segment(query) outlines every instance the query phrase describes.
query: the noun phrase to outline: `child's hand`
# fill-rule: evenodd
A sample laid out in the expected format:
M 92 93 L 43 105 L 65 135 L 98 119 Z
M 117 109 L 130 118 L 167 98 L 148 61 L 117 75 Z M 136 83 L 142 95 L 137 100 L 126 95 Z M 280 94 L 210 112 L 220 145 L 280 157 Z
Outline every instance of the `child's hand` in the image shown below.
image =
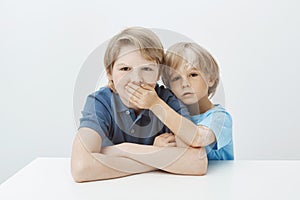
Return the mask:
M 130 97 L 129 99 L 130 103 L 131 103 L 141 109 L 149 109 L 156 104 L 157 104 L 160 99 L 157 94 L 153 87 L 147 84 L 143 84 L 140 86 L 133 83 L 128 83 L 128 84 L 126 87 L 128 94 L 129 92 Z
M 167 147 L 174 147 L 176 146 L 175 137 L 173 134 L 169 133 L 165 133 L 160 135 L 156 137 L 155 136 L 154 144 L 152 145 L 156 146 L 163 147 L 169 146 Z

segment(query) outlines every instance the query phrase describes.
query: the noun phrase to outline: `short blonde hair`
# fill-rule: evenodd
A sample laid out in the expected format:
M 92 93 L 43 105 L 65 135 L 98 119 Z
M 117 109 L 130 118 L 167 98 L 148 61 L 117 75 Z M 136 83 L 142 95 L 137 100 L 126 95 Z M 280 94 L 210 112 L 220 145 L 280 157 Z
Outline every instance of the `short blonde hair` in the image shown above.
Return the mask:
M 170 77 L 170 71 L 178 68 L 184 65 L 191 65 L 202 72 L 207 80 L 210 79 L 214 80 L 214 85 L 208 88 L 208 95 L 211 99 L 215 93 L 219 82 L 219 68 L 217 63 L 210 53 L 199 45 L 195 43 L 187 42 L 180 42 L 171 46 L 167 51 L 165 57 L 165 66 L 162 71 L 162 80 L 167 87 L 170 87 L 169 81 Z
M 125 29 L 111 39 L 107 47 L 104 57 L 104 62 L 105 68 L 107 72 L 111 72 L 115 62 L 120 55 L 120 51 L 122 47 L 131 46 L 135 47 L 136 49 L 140 51 L 141 55 L 147 60 L 154 61 L 158 64 L 163 64 L 164 60 L 164 49 L 162 45 L 160 40 L 156 34 L 150 30 L 146 28 L 140 27 L 132 27 Z

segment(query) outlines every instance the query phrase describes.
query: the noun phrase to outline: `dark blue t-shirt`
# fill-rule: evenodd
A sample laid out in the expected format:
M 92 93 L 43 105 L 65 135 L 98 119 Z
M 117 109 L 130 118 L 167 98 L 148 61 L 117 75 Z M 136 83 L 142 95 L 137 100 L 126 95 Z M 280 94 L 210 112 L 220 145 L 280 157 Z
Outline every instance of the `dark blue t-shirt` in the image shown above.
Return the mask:
M 122 102 L 118 94 L 113 93 L 108 87 L 103 87 L 88 96 L 82 113 L 82 117 L 80 120 L 80 127 L 88 127 L 98 132 L 102 139 L 102 147 L 125 142 L 152 145 L 155 137 L 163 133 L 171 131 L 149 110 L 144 110 L 136 117 L 134 110 L 126 107 Z M 157 85 L 155 89 L 159 97 L 177 112 L 187 118 L 190 118 L 189 113 L 185 105 L 179 100 L 175 96 L 169 89 Z

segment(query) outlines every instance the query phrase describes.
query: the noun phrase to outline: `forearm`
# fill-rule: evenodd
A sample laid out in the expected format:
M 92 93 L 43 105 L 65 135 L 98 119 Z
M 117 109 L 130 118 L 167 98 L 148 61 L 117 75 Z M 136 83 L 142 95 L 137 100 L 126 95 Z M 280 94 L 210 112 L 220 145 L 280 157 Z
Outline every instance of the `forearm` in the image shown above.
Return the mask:
M 173 110 L 168 104 L 158 97 L 155 90 L 151 86 L 147 84 L 137 85 L 132 83 L 128 83 L 126 87 L 127 90 L 131 96 L 129 100 L 131 103 L 141 109 L 148 109 L 152 111 L 172 132 L 183 140 L 188 146 L 195 147 L 203 147 L 209 144 L 214 142 L 214 136 L 211 131 L 207 131 L 200 126 L 199 127 L 190 121 Z
M 155 168 L 146 165 L 138 162 L 129 158 L 104 155 L 96 152 L 98 142 L 101 141 L 101 137 L 98 141 L 96 137 L 81 137 L 78 133 L 74 141 L 72 153 L 71 164 L 71 170 L 73 178 L 76 182 L 80 182 L 98 180 L 116 178 L 138 173 L 141 173 L 155 170 Z M 90 138 L 93 138 L 93 142 L 91 142 Z M 86 139 L 89 138 L 90 142 Z M 101 142 L 99 145 L 101 148 Z M 89 134 L 94 134 L 92 133 L 86 133 Z
M 90 157 L 89 162 L 84 163 L 78 163 L 77 171 L 73 171 L 73 177 L 76 182 L 82 182 L 100 180 L 110 179 L 115 178 L 122 177 L 134 174 L 152 171 L 156 169 L 145 165 L 135 161 L 128 158 L 117 157 L 109 156 L 101 154 L 91 154 Z M 74 169 L 76 164 L 72 164 Z
M 111 155 L 120 156 L 130 158 L 147 165 L 169 172 L 178 174 L 201 175 L 206 174 L 207 164 L 207 160 L 206 153 L 204 148 L 189 148 L 167 147 L 161 147 L 146 145 L 142 145 L 130 143 L 122 143 L 124 144 L 112 146 L 104 149 L 105 153 Z
M 211 130 L 205 127 L 195 125 L 193 122 L 179 114 L 170 107 L 165 102 L 160 99 L 159 99 L 157 103 L 149 109 L 174 133 L 174 134 L 183 140 L 188 146 L 195 147 L 203 147 L 208 145 L 214 142 L 215 140 L 214 134 L 211 131 Z
M 92 156 L 93 161 L 86 163 L 85 167 L 86 168 L 82 169 L 81 176 L 79 180 L 79 182 L 98 180 L 110 179 L 115 178 L 122 177 L 134 174 L 142 173 L 156 170 L 155 168 L 145 165 L 134 160 L 128 158 L 109 156 L 98 153 L 99 154 L 93 153 Z

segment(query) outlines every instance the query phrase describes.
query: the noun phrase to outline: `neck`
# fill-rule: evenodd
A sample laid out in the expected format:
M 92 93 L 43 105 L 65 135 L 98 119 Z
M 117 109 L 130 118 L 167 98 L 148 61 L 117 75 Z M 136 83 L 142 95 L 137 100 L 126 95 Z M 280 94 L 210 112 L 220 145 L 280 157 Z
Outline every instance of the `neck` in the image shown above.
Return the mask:
M 214 107 L 213 103 L 207 98 L 209 97 L 204 97 L 197 102 L 197 103 L 190 105 L 188 105 L 188 108 L 191 115 L 195 115 L 204 113 Z

